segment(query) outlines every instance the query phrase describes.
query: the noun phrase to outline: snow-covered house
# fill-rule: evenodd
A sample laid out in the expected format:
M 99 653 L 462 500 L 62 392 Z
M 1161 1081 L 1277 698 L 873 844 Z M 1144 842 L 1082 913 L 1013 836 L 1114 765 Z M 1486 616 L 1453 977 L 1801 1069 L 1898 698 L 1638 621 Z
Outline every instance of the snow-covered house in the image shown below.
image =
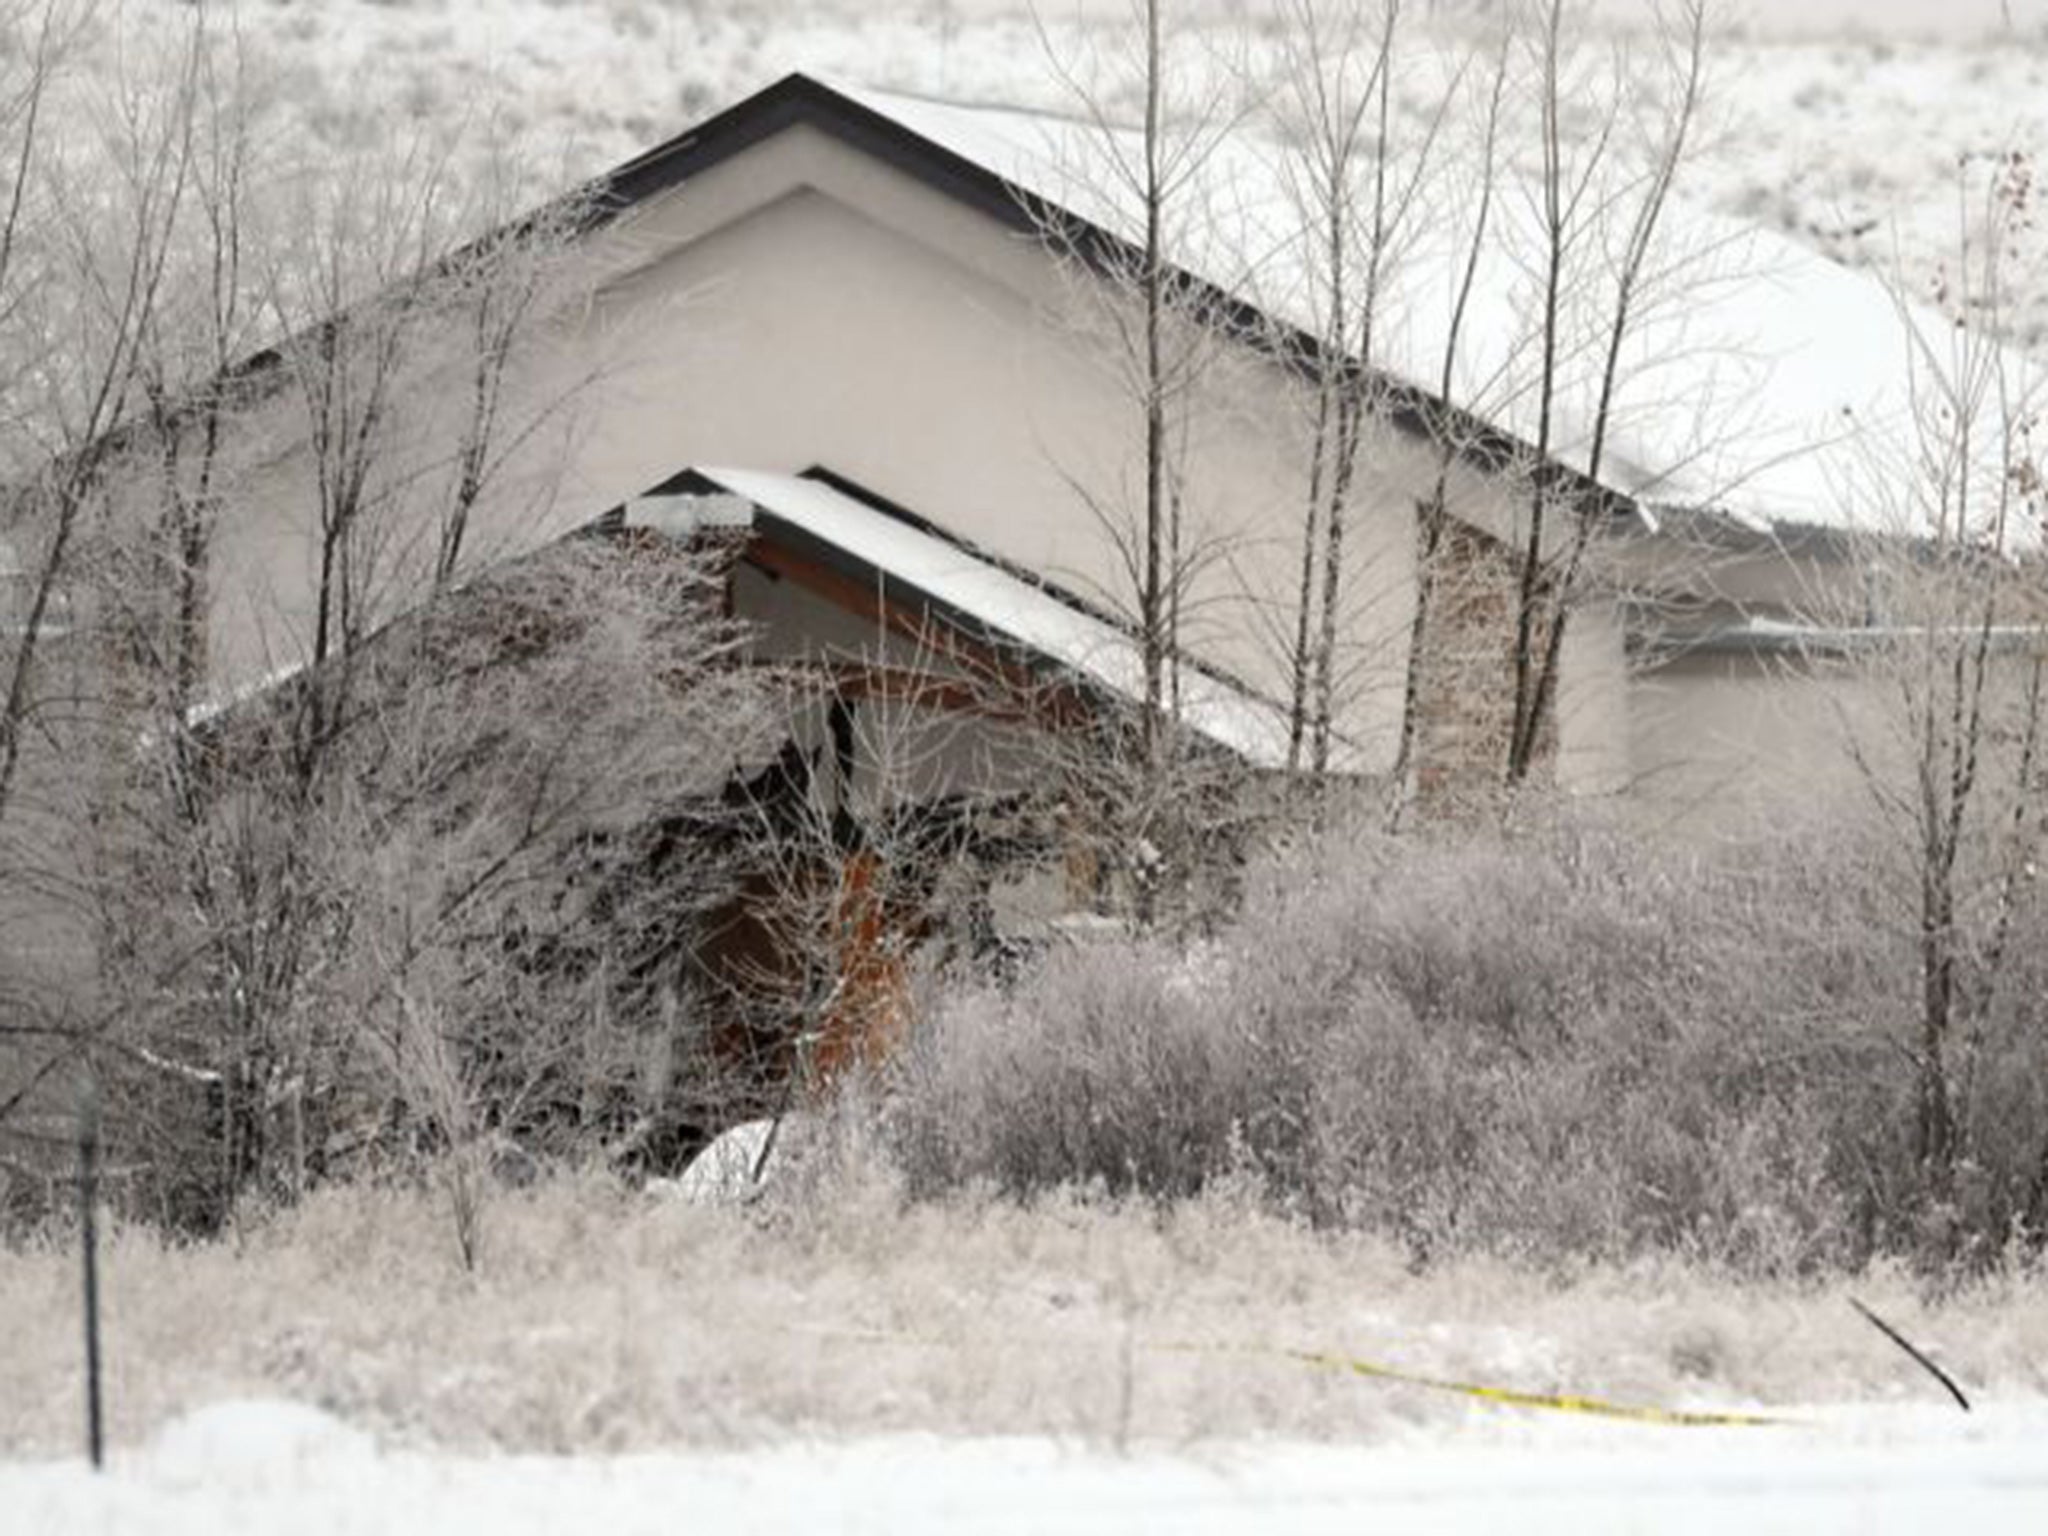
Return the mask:
M 664 528 L 746 527 L 751 543 L 733 599 L 775 648 L 856 650 L 892 627 L 899 652 L 927 626 L 1034 655 L 1112 695 L 1137 691 L 1137 648 L 1116 618 L 1133 600 L 1124 542 L 1142 478 L 1142 437 L 1132 393 L 1075 291 L 1090 278 L 1044 238 L 1046 212 L 1112 241 L 1128 232 L 1090 165 L 1103 151 L 1097 129 L 1043 115 L 920 100 L 792 76 L 622 166 L 601 181 L 603 214 L 582 237 L 597 273 L 591 306 L 514 389 L 577 396 L 576 430 L 537 438 L 480 519 L 493 549 L 525 547 L 605 515 Z M 1899 411 L 1903 312 L 1881 286 L 1767 236 L 1744 240 L 1699 220 L 1704 257 L 1680 304 L 1640 326 L 1631 347 L 1632 395 L 1597 475 L 1607 587 L 1574 612 L 1558 687 L 1555 775 L 1567 790 L 1719 804 L 1805 777 L 1827 726 L 1783 678 L 1787 638 L 1817 592 L 1856 583 L 1857 524 L 1844 471 L 1818 448 Z M 1188 725 L 1261 768 L 1286 761 L 1286 620 L 1298 575 L 1310 432 L 1300 371 L 1262 336 L 1300 335 L 1272 180 L 1256 152 L 1219 154 L 1204 241 L 1171 253 L 1234 336 L 1185 402 L 1183 537 L 1206 553 L 1187 576 Z M 1390 299 L 1386 407 L 1362 456 L 1341 629 L 1340 763 L 1369 774 L 1392 761 L 1415 586 L 1415 507 L 1439 473 L 1443 421 L 1455 422 L 1448 505 L 1481 542 L 1516 540 L 1526 511 L 1502 465 L 1528 460 L 1527 393 L 1506 384 L 1520 364 L 1512 242 L 1474 296 L 1468 347 L 1448 404 L 1427 388 L 1445 300 L 1426 238 Z M 285 496 L 223 538 L 211 646 L 223 683 L 272 669 L 310 592 L 305 516 Z M 1554 437 L 1548 473 L 1584 481 L 1584 420 Z

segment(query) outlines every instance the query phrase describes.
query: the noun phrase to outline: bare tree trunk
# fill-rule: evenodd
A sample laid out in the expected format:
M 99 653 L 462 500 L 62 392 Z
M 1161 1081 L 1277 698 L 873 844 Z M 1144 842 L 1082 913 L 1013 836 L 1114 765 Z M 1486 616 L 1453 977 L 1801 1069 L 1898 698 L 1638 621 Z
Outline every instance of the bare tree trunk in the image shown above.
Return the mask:
M 1304 508 L 1299 579 L 1296 588 L 1294 633 L 1289 655 L 1289 731 L 1288 770 L 1291 776 L 1302 768 L 1307 729 L 1313 654 L 1310 636 L 1319 631 L 1314 624 L 1314 605 L 1317 592 L 1317 557 L 1321 542 L 1322 483 L 1328 435 L 1331 429 L 1329 393 L 1320 386 L 1317 391 L 1316 417 L 1311 438 L 1307 500 Z
M 1562 31 L 1565 0 L 1550 0 L 1542 19 L 1539 68 L 1543 287 L 1540 316 L 1541 342 L 1537 438 L 1534 447 L 1530 512 L 1519 575 L 1513 643 L 1513 708 L 1505 772 L 1509 785 L 1519 785 L 1529 776 L 1540 725 L 1536 711 L 1537 663 L 1546 564 L 1544 546 L 1550 503 L 1549 490 L 1565 269 L 1575 232 L 1569 220 L 1575 200 L 1566 186 L 1562 129 Z
M 1157 716 L 1162 698 L 1163 631 L 1161 613 L 1165 487 L 1166 431 L 1162 348 L 1163 302 L 1162 204 L 1160 198 L 1161 68 L 1159 0 L 1145 0 L 1144 241 L 1141 294 L 1144 311 L 1145 370 L 1142 400 L 1145 438 L 1144 565 L 1140 604 L 1147 716 Z M 1147 720 L 1148 752 L 1157 721 Z
M 133 140 L 120 146 L 129 163 L 107 169 L 129 179 L 117 228 L 97 230 L 83 207 L 74 222 L 52 221 L 50 260 L 71 265 L 81 305 L 77 328 L 61 338 L 14 336 L 7 341 L 32 358 L 54 353 L 62 366 L 46 386 L 42 418 L 26 423 L 38 463 L 11 467 L 26 485 L 27 526 L 40 537 L 29 600 L 0 688 L 0 819 L 5 821 L 18 777 L 26 730 L 34 709 L 39 648 L 70 573 L 68 563 L 87 504 L 98 488 L 109 430 L 124 416 L 137 380 L 139 350 L 156 314 L 174 227 L 186 191 L 191 159 L 187 125 L 192 80 L 190 59 L 173 85 L 165 119 L 122 123 Z M 40 201 L 60 205 L 79 194 L 64 183 L 41 189 L 42 114 L 72 28 L 82 23 L 90 8 L 46 0 L 0 18 L 15 25 L 34 10 L 23 70 L 0 106 L 0 122 L 15 133 L 4 225 L 0 225 L 0 314 L 17 314 L 18 258 L 27 220 Z
M 1544 257 L 1543 352 L 1539 428 L 1529 522 L 1519 587 L 1514 645 L 1514 707 L 1506 775 L 1510 787 L 1526 782 L 1536 761 L 1546 723 L 1553 714 L 1564 641 L 1586 556 L 1599 533 L 1600 502 L 1583 491 L 1558 496 L 1566 478 L 1551 467 L 1564 281 L 1573 251 L 1588 233 L 1577 221 L 1606 147 L 1605 134 L 1575 186 L 1566 175 L 1562 137 L 1562 29 L 1565 0 L 1550 0 L 1543 36 L 1541 75 Z M 1686 160 L 1704 81 L 1708 0 L 1685 0 L 1675 35 L 1661 40 L 1676 51 L 1677 100 L 1668 110 L 1646 188 L 1629 223 L 1603 327 L 1601 376 L 1592 412 L 1592 436 L 1583 477 L 1586 486 L 1597 486 L 1618 407 L 1622 352 L 1640 308 L 1651 256 L 1677 174 Z M 1567 516 L 1563 554 L 1547 558 L 1543 547 L 1552 510 Z
M 1958 252 L 1932 322 L 1898 299 L 1907 356 L 1908 419 L 1866 445 L 1865 482 L 1854 488 L 1867 513 L 1894 525 L 1869 541 L 1866 559 L 1886 575 L 1887 612 L 1859 617 L 1886 641 L 1875 657 L 1899 703 L 1874 751 L 1852 736 L 1851 751 L 1879 816 L 1898 837 L 1901 907 L 1909 912 L 1917 985 L 1911 1039 L 1900 1042 L 1912 1064 L 1910 1134 L 1937 1261 L 1955 1259 L 1947 1208 L 1956 1195 L 1956 1171 L 1974 1154 L 1978 1052 L 2010 986 L 2016 933 L 2039 904 L 2029 890 L 2047 829 L 2041 770 L 2048 587 L 2031 535 L 2048 504 L 2031 437 L 2042 393 L 1996 344 L 2006 298 L 2005 272 L 2030 221 L 2031 173 L 2017 158 L 1993 171 L 1980 209 L 1963 182 Z
M 1301 554 L 1291 617 L 1293 639 L 1289 653 L 1289 765 L 1320 775 L 1331 769 L 1341 690 L 1357 481 L 1378 414 L 1378 351 L 1389 280 L 1413 231 L 1417 202 L 1431 173 L 1435 143 L 1459 88 L 1455 80 L 1438 102 L 1432 119 L 1411 145 L 1395 145 L 1394 99 L 1401 74 L 1401 0 L 1293 0 L 1283 13 L 1283 131 L 1295 141 L 1290 178 L 1312 248 L 1311 289 L 1317 309 L 1315 355 L 1309 358 L 1313 396 Z
M 1364 287 L 1360 300 L 1355 343 L 1342 331 L 1347 352 L 1356 347 L 1340 375 L 1343 385 L 1338 397 L 1337 450 L 1324 522 L 1325 543 L 1311 734 L 1311 768 L 1317 775 L 1328 773 L 1335 708 L 1335 677 L 1349 504 L 1363 438 L 1371 411 L 1376 332 L 1381 286 L 1388 260 L 1391 99 L 1395 61 L 1395 42 L 1401 11 L 1399 0 L 1386 0 L 1375 53 L 1377 137 L 1373 160 L 1371 221 L 1366 237 Z M 1331 258 L 1334 270 L 1344 265 L 1341 238 L 1335 233 L 1339 210 L 1348 215 L 1348 198 L 1334 203 Z
M 1199 86 L 1195 95 L 1175 53 L 1164 0 L 1132 0 L 1130 29 L 1116 38 L 1108 76 L 1132 88 L 1142 116 L 1127 126 L 1116 121 L 1098 57 L 1078 67 L 1072 52 L 1040 33 L 1050 66 L 1071 93 L 1090 136 L 1070 172 L 1118 211 L 1104 230 L 1040 209 L 1041 235 L 1066 264 L 1097 344 L 1107 339 L 1133 415 L 1130 466 L 1114 494 L 1088 474 L 1067 478 L 1114 548 L 1119 578 L 1107 596 L 1128 615 L 1134 665 L 1132 711 L 1100 738 L 1117 763 L 1102 763 L 1102 778 L 1120 786 L 1105 812 L 1104 851 L 1129 880 L 1132 909 L 1145 926 L 1158 916 L 1162 892 L 1185 876 L 1187 852 L 1198 841 L 1182 779 L 1194 769 L 1181 722 L 1189 636 L 1206 598 L 1199 576 L 1216 555 L 1195 483 L 1201 382 L 1208 359 L 1227 344 L 1208 312 L 1212 291 L 1174 265 L 1179 240 L 1203 214 L 1204 173 L 1232 109 L 1228 97 Z

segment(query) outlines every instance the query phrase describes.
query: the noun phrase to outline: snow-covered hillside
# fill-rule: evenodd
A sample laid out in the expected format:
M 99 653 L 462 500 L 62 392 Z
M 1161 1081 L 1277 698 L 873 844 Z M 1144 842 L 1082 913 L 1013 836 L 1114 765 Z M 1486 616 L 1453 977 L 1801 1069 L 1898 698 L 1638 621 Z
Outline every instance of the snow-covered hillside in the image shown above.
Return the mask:
M 311 151 L 357 130 L 353 108 L 373 101 L 384 118 L 439 131 L 462 123 L 522 149 L 532 197 L 620 161 L 795 69 L 913 94 L 1038 107 L 1071 105 L 1046 50 L 1070 57 L 1117 24 L 1124 7 L 1109 0 L 1042 0 L 1043 28 L 1022 0 L 449 0 L 240 0 L 238 15 L 250 59 L 274 87 L 275 131 Z M 1693 202 L 1782 231 L 1839 260 L 1896 271 L 1911 290 L 1931 287 L 1956 246 L 1959 159 L 2048 149 L 2048 3 L 1926 5 L 1737 6 L 1729 0 L 1720 13 L 1752 16 L 1715 49 L 1712 112 L 1715 133 L 1694 158 L 1681 189 Z M 1271 31 L 1259 23 L 1265 0 L 1180 0 L 1180 35 L 1246 38 L 1255 72 Z M 2008 331 L 2025 346 L 2048 344 L 2048 282 L 2020 282 Z M 145 27 L 190 13 L 170 0 L 122 0 L 122 14 Z M 1603 12 L 1619 18 L 1646 11 L 1648 0 L 1603 0 Z M 1811 36 L 1818 19 L 1856 18 L 1835 38 Z M 1458 5 L 1415 6 L 1439 29 Z M 1939 17 L 1944 41 L 1909 38 Z

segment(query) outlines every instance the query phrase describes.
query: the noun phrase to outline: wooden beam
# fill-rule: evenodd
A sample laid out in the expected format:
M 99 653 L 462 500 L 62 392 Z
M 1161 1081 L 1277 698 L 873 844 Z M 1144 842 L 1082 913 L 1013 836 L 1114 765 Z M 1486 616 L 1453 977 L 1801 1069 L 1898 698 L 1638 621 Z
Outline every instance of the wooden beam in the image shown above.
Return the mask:
M 898 699 L 963 713 L 1037 723 L 1059 730 L 1085 725 L 1095 714 L 1075 686 L 1038 677 L 1023 663 L 966 634 L 944 618 L 886 597 L 879 584 L 862 583 L 809 557 L 758 536 L 748 544 L 743 560 L 774 579 L 786 580 L 864 622 L 871 623 L 963 669 L 966 679 L 941 679 L 913 668 L 864 663 L 825 663 L 838 671 L 840 683 L 861 689 L 857 697 Z

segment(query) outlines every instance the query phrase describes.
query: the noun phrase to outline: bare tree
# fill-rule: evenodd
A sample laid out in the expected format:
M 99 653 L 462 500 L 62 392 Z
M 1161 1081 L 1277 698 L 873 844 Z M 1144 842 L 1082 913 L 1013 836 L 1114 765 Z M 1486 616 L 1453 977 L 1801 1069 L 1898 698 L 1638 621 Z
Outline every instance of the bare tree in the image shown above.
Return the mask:
M 453 148 L 421 138 L 387 156 L 366 131 L 359 164 L 323 170 L 268 159 L 238 36 L 198 9 L 169 62 L 131 50 L 129 74 L 101 81 L 100 138 L 45 165 L 34 135 L 77 7 L 53 5 L 8 18 L 41 21 L 14 121 L 22 128 L 9 312 L 26 364 L 8 383 L 16 495 L 7 514 L 23 614 L 0 639 L 13 699 L 0 757 L 0 833 L 37 881 L 37 911 L 68 910 L 93 936 L 65 935 L 75 976 L 38 1031 L 17 1083 L 0 1088 L 0 1120 L 84 1053 L 130 1066 L 131 1130 L 205 1152 L 197 1204 L 216 1213 L 244 1186 L 297 1187 L 309 1162 L 307 1107 L 347 1072 L 313 1070 L 365 1050 L 337 1001 L 335 963 L 373 911 L 353 793 L 376 733 L 394 731 L 400 692 L 365 648 L 432 593 L 453 594 L 509 534 L 527 541 L 552 489 L 543 434 L 567 425 L 576 385 L 532 384 L 553 316 L 576 302 L 581 207 L 571 199 L 448 254 L 449 246 L 500 211 L 501 183 L 466 187 L 451 172 Z M 303 625 L 267 591 L 224 588 L 215 559 L 223 538 L 247 543 L 304 507 L 311 537 Z M 33 826 L 46 847 L 24 850 L 16 765 L 32 730 L 73 764 Z M 61 696 L 44 657 L 71 596 L 92 644 L 68 643 Z M 461 1016 L 451 1002 L 413 989 L 422 1017 Z M 602 795 L 589 759 L 564 801 Z M 51 365 L 59 356 L 93 373 L 81 383 Z M 535 821 L 530 838 L 559 838 L 559 826 Z M 72 703 L 60 744 L 52 708 Z
M 193 56 L 184 52 L 162 73 L 85 62 L 100 9 L 86 0 L 11 0 L 0 7 L 0 362 L 0 631 L 0 1063 L 0 1124 L 19 1132 L 25 1112 L 40 1109 L 106 1025 L 88 985 L 76 803 L 90 792 L 91 759 L 83 750 L 97 703 L 89 672 L 100 619 L 88 594 L 99 565 L 87 549 L 118 447 L 114 433 L 136 407 L 146 340 L 163 303 L 174 235 L 191 186 L 192 157 L 187 128 L 195 82 Z
M 568 541 L 476 578 L 375 643 L 362 722 L 343 750 L 351 772 L 330 785 L 324 820 L 339 827 L 332 881 L 351 915 L 325 965 L 341 983 L 340 1009 L 368 1025 L 367 1057 L 389 1076 L 370 1078 L 371 1104 L 400 1104 L 423 1149 L 436 1154 L 465 1263 L 477 1260 L 486 1168 L 498 1150 L 579 1155 L 646 1147 L 663 1123 L 702 1116 L 731 1085 L 686 1008 L 702 935 L 736 878 L 730 843 L 739 816 L 716 793 L 734 757 L 762 756 L 775 711 L 758 675 L 733 665 L 741 631 L 721 614 L 725 554 L 633 534 Z M 357 1104 L 356 1138 L 376 1139 L 381 1116 Z M 327 1072 L 347 1069 L 338 1041 L 322 1049 Z
M 301 692 L 300 775 L 310 784 L 328 737 L 346 708 L 353 654 L 380 619 L 378 599 L 402 601 L 403 566 L 416 532 L 394 513 L 413 465 L 402 452 L 403 404 L 426 372 L 418 344 L 437 329 L 431 296 L 418 286 L 462 230 L 445 142 L 418 134 L 387 152 L 378 141 L 332 178 L 297 184 L 285 247 L 272 254 L 262 277 L 262 298 L 281 341 L 276 367 L 297 408 L 280 416 L 287 444 L 302 446 L 314 516 L 314 564 L 310 610 L 301 642 L 312 685 Z
M 275 341 L 271 354 L 224 376 L 234 398 L 167 423 L 174 442 L 198 433 L 209 470 L 224 433 L 243 467 L 235 504 L 208 511 L 208 520 L 257 514 L 261 498 L 300 495 L 312 511 L 310 590 L 297 670 L 273 703 L 289 722 L 288 774 L 279 780 L 269 753 L 208 769 L 210 804 L 235 808 L 226 823 L 193 807 L 161 824 L 162 851 L 181 864 L 184 893 L 208 925 L 201 973 L 219 1008 L 202 1011 L 214 1043 L 201 1055 L 217 1078 L 225 1190 L 284 1166 L 296 1188 L 306 1161 L 302 1135 L 274 1147 L 278 1103 L 302 1122 L 310 1062 L 324 1058 L 342 1026 L 310 1015 L 303 998 L 336 937 L 358 914 L 357 885 L 336 873 L 345 845 L 338 794 L 362 768 L 357 741 L 390 706 L 390 695 L 361 696 L 363 646 L 433 582 L 423 569 L 451 573 L 460 541 L 443 536 L 429 557 L 416 555 L 434 491 L 423 427 L 437 419 L 435 388 L 469 305 L 484 305 L 486 256 L 470 253 L 452 278 L 434 264 L 464 226 L 444 151 L 416 141 L 389 159 L 371 152 L 332 181 L 285 183 L 286 241 L 236 261 Z M 457 458 L 465 517 L 508 422 L 495 412 L 470 418 Z M 524 286 L 534 255 L 519 233 L 495 246 Z M 474 366 L 494 377 L 508 345 L 503 333 L 484 338 L 492 355 Z M 167 726 L 172 740 L 186 740 L 197 723 L 192 708 Z M 283 474 L 261 462 L 281 449 Z
M 1574 7 L 1566 0 L 1544 0 L 1535 14 L 1530 48 L 1540 123 L 1536 266 L 1538 352 L 1528 519 L 1523 532 L 1514 621 L 1513 713 L 1504 776 L 1511 787 L 1529 779 L 1553 718 L 1564 638 L 1586 560 L 1600 530 L 1600 499 L 1584 489 L 1598 483 L 1622 408 L 1624 352 L 1663 264 L 1659 262 L 1659 232 L 1698 122 L 1706 62 L 1707 0 L 1682 0 L 1672 21 L 1658 31 L 1659 64 L 1671 93 L 1660 109 L 1646 101 L 1618 58 L 1604 88 L 1598 124 L 1591 136 L 1574 145 L 1565 124 L 1575 101 L 1601 85 L 1586 77 L 1572 31 Z M 1587 402 L 1583 482 L 1559 473 L 1554 461 L 1563 444 L 1561 409 L 1578 350 L 1589 347 L 1595 373 Z M 1586 336 L 1574 336 L 1574 313 L 1593 317 Z
M 1136 713 L 1096 745 L 1129 756 L 1116 796 L 1095 802 L 1118 822 L 1097 845 L 1117 868 L 1144 873 L 1126 888 L 1145 922 L 1162 888 L 1186 874 L 1177 861 L 1193 840 L 1174 822 L 1188 800 L 1174 792 L 1186 744 L 1184 681 L 1211 602 L 1225 602 L 1217 579 L 1230 571 L 1234 541 L 1213 527 L 1199 465 L 1199 440 L 1217 425 L 1218 379 L 1247 334 L 1228 292 L 1231 276 L 1257 257 L 1231 238 L 1232 169 L 1224 147 L 1247 113 L 1234 98 L 1242 69 L 1174 37 L 1162 0 L 1132 0 L 1119 28 L 1079 61 L 1042 35 L 1045 50 L 1078 115 L 1066 162 L 1053 167 L 1066 206 L 1032 205 L 1043 240 L 1068 270 L 1072 329 L 1107 358 L 1132 409 L 1135 476 L 1061 467 L 1107 539 L 1117 568 L 1114 581 L 1092 581 L 1090 595 L 1127 617 L 1139 658 Z
M 188 68 L 165 87 L 114 80 L 99 142 L 85 148 L 54 145 L 47 119 L 54 95 L 88 88 L 66 72 L 67 56 L 95 9 L 85 0 L 19 0 L 0 13 L 0 54 L 8 74 L 0 87 L 0 150 L 9 178 L 0 188 L 0 324 L 5 326 L 5 473 L 11 487 L 5 535 L 14 553 L 12 605 L 18 610 L 0 653 L 0 826 L 10 815 L 29 733 L 36 728 L 41 654 L 64 609 L 74 548 L 109 451 L 109 432 L 134 403 L 141 349 L 160 303 L 174 226 L 191 177 L 187 117 L 193 81 Z
M 1900 419 L 1864 422 L 1856 446 L 1864 461 L 1843 486 L 1858 525 L 1875 531 L 1855 551 L 1870 585 L 1828 613 L 1845 654 L 1826 674 L 1833 686 L 1877 695 L 1866 707 L 1843 709 L 1855 763 L 1897 856 L 1891 863 L 1919 971 L 1915 1037 L 1906 1048 L 1916 1081 L 1912 1150 L 1936 1210 L 1957 1198 L 1956 1177 L 1987 1128 L 1981 1095 L 1990 1089 L 1984 1056 L 2008 1009 L 2017 949 L 2039 943 L 2037 865 L 2048 830 L 2043 714 L 2048 704 L 2048 574 L 2041 565 L 2048 500 L 2037 444 L 2045 391 L 2038 372 L 1996 342 L 2014 270 L 2032 226 L 2032 163 L 2018 153 L 1996 157 L 1987 176 L 1965 159 L 1957 260 L 1934 284 L 1935 315 L 1900 299 L 1907 404 Z M 2048 1140 L 2038 1154 L 2048 1192 Z
M 1283 166 L 1305 250 L 1306 292 L 1315 347 L 1305 361 L 1311 384 L 1312 408 L 1301 558 L 1289 658 L 1289 767 L 1328 772 L 1340 685 L 1339 656 L 1354 496 L 1364 454 L 1385 413 L 1380 335 L 1392 278 L 1405 256 L 1432 165 L 1434 142 L 1460 91 L 1454 79 L 1410 146 L 1397 143 L 1395 96 L 1408 80 L 1400 0 L 1290 0 L 1281 19 Z
M 766 734 L 769 712 L 755 676 L 730 664 L 738 632 L 722 615 L 719 558 L 651 537 L 575 538 L 478 575 L 363 639 L 354 654 L 348 702 L 306 780 L 297 676 L 205 720 L 192 812 L 170 817 L 142 782 L 106 872 L 107 928 L 122 941 L 108 960 L 142 1058 L 124 1078 L 122 1130 L 170 1220 L 209 1229 L 250 1193 L 279 1198 L 373 1158 L 426 1156 L 445 1183 L 464 1261 L 478 1256 L 485 1170 L 500 1149 L 582 1154 L 647 1130 L 700 1088 L 679 1010 L 701 925 L 727 889 L 717 788 L 734 754 Z
M 556 196 L 534 211 L 519 212 L 513 205 L 524 183 L 518 162 L 501 149 L 500 127 L 489 123 L 484 136 L 494 152 L 469 190 L 465 224 L 493 231 L 438 261 L 431 275 L 434 305 L 450 334 L 451 368 L 463 378 L 454 417 L 435 426 L 449 445 L 437 471 L 443 485 L 432 580 L 437 590 L 460 578 L 467 562 L 494 557 L 494 547 L 479 548 L 474 523 L 490 496 L 504 493 L 541 434 L 568 427 L 584 389 L 598 382 L 602 361 L 537 396 L 519 380 L 541 359 L 554 360 L 559 350 L 549 324 L 559 315 L 576 312 L 594 281 L 577 243 L 594 210 L 580 192 Z M 552 488 L 545 478 L 532 494 L 543 501 Z M 502 539 L 507 528 L 489 530 Z

